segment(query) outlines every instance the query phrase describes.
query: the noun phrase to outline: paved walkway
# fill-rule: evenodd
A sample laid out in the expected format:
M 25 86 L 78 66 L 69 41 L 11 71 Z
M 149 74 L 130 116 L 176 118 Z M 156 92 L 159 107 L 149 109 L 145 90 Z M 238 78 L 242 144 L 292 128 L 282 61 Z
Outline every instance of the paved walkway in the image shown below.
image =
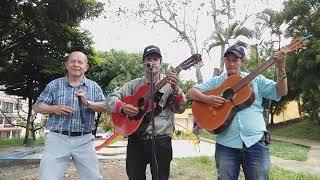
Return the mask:
M 311 147 L 308 156 L 308 160 L 306 161 L 285 160 L 277 157 L 271 157 L 271 163 L 279 167 L 296 172 L 301 172 L 306 173 L 320 177 L 320 142 L 305 140 L 282 137 L 276 136 L 272 136 L 273 140 L 288 142 L 292 143 Z M 215 148 L 215 142 L 202 139 L 200 144 L 195 144 L 191 141 L 187 140 L 173 140 L 173 158 L 185 157 L 208 156 L 213 157 Z M 97 152 L 99 160 L 114 159 L 125 159 L 126 153 L 126 141 L 118 141 L 110 146 L 102 149 Z M 18 150 L 23 150 L 23 147 L 17 147 L 17 149 L 13 148 L 4 149 L 0 148 L 0 156 L 13 151 L 14 152 Z M 33 159 L 40 159 L 41 153 L 37 153 L 26 157 Z M 96 145 L 101 144 L 103 140 L 96 140 Z
M 307 161 L 286 160 L 276 157 L 271 156 L 271 163 L 276 165 L 282 168 L 294 171 L 295 172 L 299 172 L 308 173 L 312 175 L 320 176 L 320 142 L 313 141 L 309 140 L 297 139 L 284 137 L 276 136 L 272 135 L 272 139 L 274 140 L 293 143 L 294 144 L 302 145 L 311 147 L 309 152 Z
M 212 142 L 208 142 L 202 141 L 198 144 L 194 144 L 193 141 L 189 140 L 174 140 L 172 141 L 173 153 L 173 158 L 189 157 L 206 156 L 213 156 L 215 147 L 213 143 Z M 99 160 L 100 159 L 125 159 L 126 155 L 126 149 L 127 141 L 118 141 L 110 146 L 103 148 L 97 152 Z M 100 142 L 101 141 L 96 141 L 97 146 Z

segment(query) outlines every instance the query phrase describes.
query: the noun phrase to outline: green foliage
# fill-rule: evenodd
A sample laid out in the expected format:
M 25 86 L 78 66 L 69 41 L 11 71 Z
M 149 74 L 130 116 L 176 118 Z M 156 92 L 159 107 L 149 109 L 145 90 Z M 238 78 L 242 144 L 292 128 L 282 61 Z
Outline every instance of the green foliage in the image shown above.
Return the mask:
M 101 127 L 105 132 L 110 131 L 114 130 L 113 129 L 113 125 L 111 121 L 111 116 L 109 112 L 105 112 L 107 113 L 103 113 L 101 116 L 99 123 L 99 127 Z
M 126 83 L 132 80 L 145 75 L 145 70 L 143 65 L 142 54 L 140 53 L 127 53 L 121 50 L 111 50 L 104 52 L 96 52 L 96 58 L 98 63 L 93 66 L 88 74 L 88 78 L 89 77 L 97 82 L 102 87 L 103 91 L 107 94 L 113 91 L 114 88 L 121 87 Z M 170 70 L 167 63 L 162 62 L 160 73 L 165 74 Z
M 254 70 L 267 60 L 266 58 L 271 56 L 273 51 L 273 43 L 267 42 L 265 42 L 263 48 L 262 46 L 261 52 L 257 53 L 256 45 L 255 47 L 254 45 L 251 49 L 250 53 L 246 59 L 245 61 L 245 65 L 243 68 L 244 71 L 251 72 Z M 274 73 L 274 65 L 264 71 L 262 74 L 263 75 L 268 78 L 271 79 L 273 79 Z M 262 52 L 263 50 L 268 51 L 266 52 Z M 272 51 L 270 50 L 272 47 Z
M 23 139 L 17 138 L 9 139 L 5 138 L 1 138 L 0 141 L 0 147 L 9 147 L 13 146 L 22 145 L 23 143 Z
M 89 73 L 89 77 L 97 82 L 107 94 L 111 92 L 115 87 L 120 87 L 130 80 L 143 76 L 144 72 L 142 60 L 142 55 L 137 53 L 127 53 L 123 51 L 112 50 L 105 52 L 97 52 L 98 60 L 102 62 L 92 67 Z
M 258 14 L 257 17 L 258 19 L 262 20 L 262 23 L 267 27 L 271 29 L 271 34 L 275 34 L 279 36 L 283 33 L 281 29 L 281 25 L 283 24 L 283 18 L 280 13 L 274 10 L 270 9 L 266 9 L 262 11 L 264 12 Z
M 297 54 L 288 57 L 287 66 L 287 74 L 289 81 L 289 91 L 291 99 L 302 99 L 302 111 L 308 113 L 311 119 L 316 119 L 320 121 L 318 116 L 320 100 L 320 86 L 319 88 L 320 80 L 320 64 L 319 60 L 320 50 L 320 39 L 319 41 L 320 33 L 320 2 L 315 0 L 307 1 L 309 0 L 289 0 L 284 3 L 284 10 L 282 15 L 288 24 L 286 35 L 289 36 L 303 36 L 307 34 L 312 34 L 314 38 L 309 46 L 301 52 Z
M 310 147 L 303 146 L 297 145 L 290 143 L 276 141 L 272 141 L 270 145 L 269 144 L 269 149 L 272 156 L 275 156 L 280 158 L 289 160 L 306 161 L 308 158 L 308 153 L 310 149 Z
M 174 160 L 171 167 L 170 179 L 188 180 L 195 179 L 217 179 L 216 174 L 215 163 L 211 157 L 207 157 L 203 156 L 202 157 L 192 158 L 180 158 L 174 159 Z
M 19 146 L 23 145 L 23 139 L 19 138 L 8 139 L 6 138 L 0 138 L 0 148 L 5 148 Z M 41 137 L 37 139 L 37 140 L 33 142 L 33 145 L 40 145 L 44 144 L 44 137 Z
M 89 18 L 97 17 L 103 10 L 103 4 L 92 0 L 80 0 L 76 1 L 62 0 L 47 0 L 43 1 L 27 0 L 23 1 L 13 0 L 12 1 L 4 0 L 0 4 L 0 85 L 4 85 L 5 91 L 7 94 L 20 96 L 24 99 L 28 99 L 29 104 L 28 117 L 31 117 L 31 106 L 40 93 L 51 80 L 56 78 L 65 74 L 63 63 L 66 58 L 66 54 L 77 49 L 87 54 L 93 53 L 91 47 L 92 41 L 89 35 L 88 31 L 80 30 L 79 27 L 82 20 Z M 34 133 L 35 127 L 31 119 L 26 119 L 26 129 L 33 128 L 30 130 Z M 25 138 L 25 143 L 28 138 L 28 132 Z
M 66 53 L 76 50 L 80 50 L 86 53 L 90 53 L 90 46 L 92 42 L 88 35 L 88 31 L 81 31 L 78 29 L 80 21 L 90 17 L 95 17 L 102 12 L 103 4 L 92 1 L 73 1 L 61 0 L 55 1 L 51 0 L 45 1 L 37 1 L 29 0 L 24 2 L 16 1 L 1 1 L 0 8 L 0 62 L 0 84 L 5 85 L 6 89 L 6 93 L 20 96 L 34 100 L 44 88 L 49 81 L 64 74 L 63 63 L 66 58 Z
M 319 39 L 320 35 L 320 2 L 316 0 L 289 0 L 284 2 L 284 7 L 282 15 L 287 23 L 288 23 L 287 34 L 289 36 L 298 36 L 310 33 L 315 37 L 313 38 Z
M 308 175 L 308 172 L 303 173 L 299 172 L 295 172 L 283 169 L 276 166 L 272 166 L 270 172 L 270 180 L 318 180 L 320 177 Z
M 184 94 L 187 95 L 188 92 L 195 84 L 196 86 L 196 82 L 192 80 L 181 80 L 179 83 L 179 85 Z M 187 99 L 187 108 L 190 108 L 192 103 L 192 101 L 188 96 L 186 97 Z

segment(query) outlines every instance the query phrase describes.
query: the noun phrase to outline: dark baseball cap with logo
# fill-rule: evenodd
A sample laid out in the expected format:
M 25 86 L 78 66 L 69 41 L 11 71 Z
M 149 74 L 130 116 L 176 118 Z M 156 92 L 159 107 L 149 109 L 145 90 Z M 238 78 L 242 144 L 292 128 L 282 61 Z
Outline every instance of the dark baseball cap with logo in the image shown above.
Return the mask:
M 143 55 L 143 61 L 145 57 L 149 55 L 154 53 L 157 54 L 162 58 L 161 52 L 159 48 L 159 47 L 152 45 L 147 46 L 144 50 Z
M 243 47 L 237 45 L 233 45 L 229 47 L 226 51 L 224 55 L 224 57 L 225 57 L 231 53 L 235 54 L 238 58 L 244 58 L 245 56 L 245 52 Z

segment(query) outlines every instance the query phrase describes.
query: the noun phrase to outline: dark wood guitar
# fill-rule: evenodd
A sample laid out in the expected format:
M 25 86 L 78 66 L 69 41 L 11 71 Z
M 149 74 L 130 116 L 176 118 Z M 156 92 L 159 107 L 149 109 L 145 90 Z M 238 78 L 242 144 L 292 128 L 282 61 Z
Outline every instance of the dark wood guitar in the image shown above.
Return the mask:
M 218 134 L 225 130 L 229 126 L 237 112 L 250 106 L 255 100 L 255 96 L 249 84 L 251 80 L 252 80 L 269 67 L 275 63 L 275 59 L 271 58 L 260 66 L 245 77 L 243 78 L 237 75 L 233 75 L 228 77 L 220 86 L 214 89 L 204 92 L 205 95 L 221 95 L 227 100 L 224 104 L 218 108 L 214 107 L 198 101 L 193 101 L 192 106 L 192 111 L 195 119 L 201 128 L 205 129 L 209 132 Z M 283 47 L 282 50 L 286 53 L 292 52 L 297 50 L 307 45 L 311 38 L 311 34 L 310 36 L 298 38 L 294 39 L 289 45 Z
M 116 132 L 117 132 L 124 136 L 127 136 L 135 132 L 140 125 L 146 113 L 151 111 L 151 101 L 150 88 L 148 84 L 145 84 L 139 88 L 133 95 L 129 96 L 127 96 L 121 99 L 124 103 L 134 105 L 132 106 L 138 107 L 139 111 L 139 113 L 135 116 L 131 117 L 118 113 L 112 113 L 112 121 Z M 188 69 L 198 63 L 202 60 L 200 54 L 194 54 L 189 58 L 176 67 L 174 70 L 178 73 L 182 70 L 184 70 Z M 155 96 L 162 87 L 167 84 L 167 80 L 168 76 L 166 76 L 154 86 L 153 95 L 151 96 Z

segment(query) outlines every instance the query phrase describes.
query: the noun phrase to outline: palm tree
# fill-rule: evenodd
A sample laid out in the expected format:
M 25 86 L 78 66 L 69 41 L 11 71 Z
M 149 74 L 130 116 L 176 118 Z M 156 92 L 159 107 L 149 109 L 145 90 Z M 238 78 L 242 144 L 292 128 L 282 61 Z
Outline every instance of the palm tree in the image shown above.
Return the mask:
M 208 51 L 209 51 L 213 48 L 219 46 L 221 47 L 221 53 L 220 51 L 221 56 L 220 63 L 220 68 L 223 69 L 224 67 L 224 60 L 223 56 L 225 51 L 226 45 L 228 45 L 230 39 L 237 39 L 241 36 L 247 37 L 248 38 L 252 38 L 253 34 L 253 31 L 245 27 L 244 28 L 244 24 L 248 19 L 251 15 L 246 14 L 243 20 L 239 21 L 240 20 L 235 20 L 235 11 L 234 4 L 235 6 L 235 1 L 229 0 L 222 1 L 223 7 L 218 9 L 217 10 L 216 4 L 216 0 L 212 0 L 210 1 L 212 10 L 211 11 L 211 15 L 213 19 L 214 23 L 214 29 L 215 29 L 212 33 L 212 34 L 207 41 L 210 42 L 208 46 Z M 243 42 L 239 40 L 235 43 L 242 46 L 248 46 Z M 222 21 L 222 17 L 226 17 L 228 21 Z

